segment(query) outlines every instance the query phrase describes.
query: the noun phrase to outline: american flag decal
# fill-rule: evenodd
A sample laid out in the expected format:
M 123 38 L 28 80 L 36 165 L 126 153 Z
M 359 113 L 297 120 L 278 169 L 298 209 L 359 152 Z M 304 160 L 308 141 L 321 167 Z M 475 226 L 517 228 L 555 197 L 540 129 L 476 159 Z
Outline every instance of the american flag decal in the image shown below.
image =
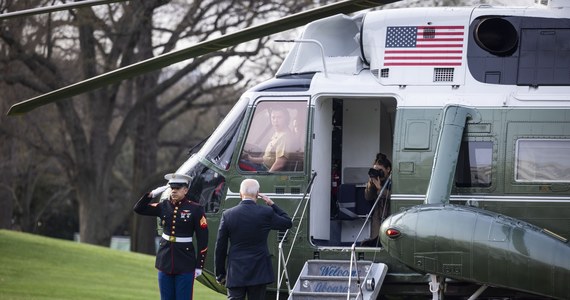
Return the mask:
M 464 36 L 464 26 L 399 26 L 387 28 L 386 40 L 384 56 L 384 66 L 461 66 L 463 54 Z

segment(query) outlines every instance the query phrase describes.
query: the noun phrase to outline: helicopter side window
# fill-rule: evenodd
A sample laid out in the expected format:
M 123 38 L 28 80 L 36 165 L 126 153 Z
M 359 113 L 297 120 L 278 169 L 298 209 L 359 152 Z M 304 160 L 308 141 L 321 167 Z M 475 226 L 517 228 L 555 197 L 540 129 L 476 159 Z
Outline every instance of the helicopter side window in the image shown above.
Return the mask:
M 516 147 L 515 174 L 515 180 L 522 182 L 570 182 L 570 140 L 552 139 L 518 139 Z
M 304 101 L 294 101 L 288 102 L 278 101 L 265 101 L 259 103 L 256 108 L 249 128 L 245 144 L 240 157 L 239 167 L 242 171 L 297 172 L 302 172 L 304 169 L 304 161 L 306 134 L 307 103 Z
M 455 183 L 457 187 L 490 187 L 492 182 L 492 151 L 493 143 L 490 141 L 463 141 L 461 144 L 455 176 Z

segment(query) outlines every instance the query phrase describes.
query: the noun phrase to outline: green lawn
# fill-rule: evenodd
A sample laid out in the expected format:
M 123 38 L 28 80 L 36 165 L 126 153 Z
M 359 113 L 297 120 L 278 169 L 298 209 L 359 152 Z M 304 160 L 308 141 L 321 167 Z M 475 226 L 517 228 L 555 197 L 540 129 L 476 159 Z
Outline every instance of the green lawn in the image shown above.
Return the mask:
M 157 272 L 154 266 L 154 256 L 139 254 L 62 240 L 55 239 L 12 231 L 0 230 L 0 296 L 1 300 L 59 299 L 159 299 Z M 226 299 L 226 296 L 209 290 L 196 280 L 195 284 L 194 299 L 205 300 L 217 300 Z

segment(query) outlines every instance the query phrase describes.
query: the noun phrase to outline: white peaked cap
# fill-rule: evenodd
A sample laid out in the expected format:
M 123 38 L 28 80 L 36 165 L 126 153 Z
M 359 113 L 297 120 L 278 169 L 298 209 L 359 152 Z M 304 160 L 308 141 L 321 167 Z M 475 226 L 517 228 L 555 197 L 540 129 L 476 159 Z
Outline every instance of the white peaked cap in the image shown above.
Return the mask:
M 169 184 L 176 183 L 180 184 L 184 184 L 188 185 L 191 179 L 192 179 L 190 176 L 183 174 L 169 173 L 171 174 L 167 174 L 163 177 L 168 181 Z

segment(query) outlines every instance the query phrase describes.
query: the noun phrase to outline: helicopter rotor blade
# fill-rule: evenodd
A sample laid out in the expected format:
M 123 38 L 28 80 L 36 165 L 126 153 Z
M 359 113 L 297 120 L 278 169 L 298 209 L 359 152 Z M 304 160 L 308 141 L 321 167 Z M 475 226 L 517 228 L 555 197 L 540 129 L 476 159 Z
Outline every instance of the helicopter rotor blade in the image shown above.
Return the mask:
M 216 51 L 265 36 L 302 26 L 312 21 L 341 13 L 347 14 L 373 7 L 395 2 L 401 0 L 348 0 L 338 2 L 285 17 L 278 20 L 251 27 L 188 47 L 180 50 L 170 52 L 99 75 L 39 96 L 14 104 L 9 110 L 7 115 L 14 115 L 23 114 L 43 105 L 73 96 L 133 77 L 139 74 L 157 70 L 178 62 Z
M 37 8 L 23 10 L 11 12 L 0 14 L 0 20 L 33 15 L 53 12 L 58 11 L 84 7 L 89 6 L 93 6 L 112 3 L 119 2 L 130 1 L 128 0 L 84 0 L 86 1 L 75 2 L 58 5 L 55 5 Z

